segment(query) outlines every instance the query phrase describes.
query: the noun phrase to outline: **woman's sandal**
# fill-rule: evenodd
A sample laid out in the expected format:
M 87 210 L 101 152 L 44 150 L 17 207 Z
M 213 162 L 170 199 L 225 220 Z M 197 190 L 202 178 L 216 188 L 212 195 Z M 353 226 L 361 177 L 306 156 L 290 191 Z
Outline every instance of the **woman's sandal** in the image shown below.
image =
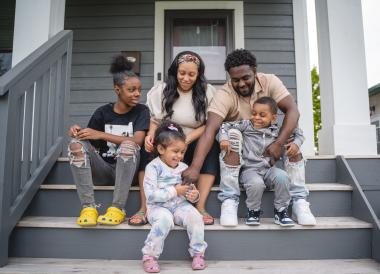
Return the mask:
M 98 223 L 104 225 L 117 225 L 121 223 L 125 220 L 125 217 L 126 215 L 124 211 L 116 207 L 109 207 L 107 210 L 106 214 L 99 216 L 97 220 Z
M 148 223 L 147 220 L 146 215 L 144 211 L 139 211 L 129 218 L 128 223 L 129 225 L 136 226 L 140 226 L 144 225 Z
M 146 255 L 144 255 L 143 258 L 143 268 L 145 272 L 150 273 L 156 273 L 160 272 L 160 267 L 156 258 L 152 256 Z
M 192 269 L 195 270 L 202 270 L 206 268 L 206 264 L 204 258 L 205 257 L 201 254 L 195 254 L 193 258 L 192 265 Z
M 199 211 L 199 212 L 202 216 L 204 224 L 205 225 L 213 225 L 214 223 L 214 218 L 205 210 L 201 210 L 203 211 Z

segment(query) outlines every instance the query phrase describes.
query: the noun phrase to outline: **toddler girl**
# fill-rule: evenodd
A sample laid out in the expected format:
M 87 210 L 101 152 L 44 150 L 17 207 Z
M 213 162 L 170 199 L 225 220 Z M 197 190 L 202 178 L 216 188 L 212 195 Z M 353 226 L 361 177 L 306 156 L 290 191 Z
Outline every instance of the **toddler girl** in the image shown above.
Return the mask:
M 156 273 L 161 270 L 157 261 L 162 252 L 165 240 L 169 232 L 176 224 L 186 228 L 190 241 L 189 253 L 193 257 L 192 268 L 195 270 L 200 270 L 205 268 L 204 254 L 207 244 L 204 240 L 204 223 L 200 214 L 189 202 L 194 203 L 199 200 L 199 193 L 193 184 L 189 185 L 183 184 L 181 176 L 182 171 L 186 169 L 187 165 L 182 162 L 186 148 L 185 141 L 186 137 L 181 127 L 174 123 L 169 121 L 164 121 L 156 131 L 154 141 L 154 147 L 155 151 L 159 156 L 149 163 L 146 167 L 144 181 L 144 187 L 147 204 L 147 214 L 148 220 L 152 227 L 148 235 L 142 250 L 143 256 L 143 266 L 145 271 L 149 273 Z

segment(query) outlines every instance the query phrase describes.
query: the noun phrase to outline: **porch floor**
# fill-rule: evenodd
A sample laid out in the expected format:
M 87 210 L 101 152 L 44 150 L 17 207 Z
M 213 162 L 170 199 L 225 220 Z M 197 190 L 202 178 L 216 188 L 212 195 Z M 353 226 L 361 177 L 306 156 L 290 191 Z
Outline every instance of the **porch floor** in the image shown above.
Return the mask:
M 323 273 L 336 274 L 354 274 L 362 273 L 371 274 L 380 273 L 380 264 L 371 259 L 352 260 L 347 259 L 343 260 L 295 260 L 251 261 L 207 261 L 208 267 L 201 274 L 215 273 L 214 274 L 236 273 L 243 274 L 247 273 L 252 274 L 273 274 L 277 273 L 286 274 L 319 274 Z M 76 259 L 60 259 L 38 258 L 10 258 L 8 265 L 0 269 L 0 273 L 146 273 L 142 270 L 141 261 L 133 260 L 98 260 Z M 161 273 L 183 274 L 195 272 L 191 270 L 190 261 L 160 261 Z

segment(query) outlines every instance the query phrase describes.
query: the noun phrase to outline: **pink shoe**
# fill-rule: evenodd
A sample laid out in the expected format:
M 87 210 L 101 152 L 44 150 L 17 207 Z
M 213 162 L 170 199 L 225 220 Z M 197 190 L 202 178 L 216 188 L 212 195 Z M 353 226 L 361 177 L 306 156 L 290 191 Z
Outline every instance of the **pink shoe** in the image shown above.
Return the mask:
M 195 254 L 193 258 L 192 265 L 192 269 L 195 270 L 202 270 L 206 268 L 206 264 L 204 259 L 204 255 L 200 254 Z
M 160 267 L 158 263 L 156 258 L 152 256 L 146 255 L 144 255 L 143 258 L 143 268 L 145 272 L 150 273 L 156 273 L 160 272 Z

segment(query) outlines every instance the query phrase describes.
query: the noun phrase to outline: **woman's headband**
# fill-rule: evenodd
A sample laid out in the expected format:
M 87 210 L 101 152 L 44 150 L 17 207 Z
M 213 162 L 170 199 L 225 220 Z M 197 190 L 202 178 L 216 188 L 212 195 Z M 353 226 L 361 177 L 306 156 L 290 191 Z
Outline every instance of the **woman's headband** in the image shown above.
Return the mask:
M 185 62 L 187 63 L 190 62 L 195 63 L 199 68 L 200 64 L 200 61 L 198 57 L 194 55 L 190 54 L 183 54 L 185 55 L 181 55 L 178 59 L 178 65 Z

